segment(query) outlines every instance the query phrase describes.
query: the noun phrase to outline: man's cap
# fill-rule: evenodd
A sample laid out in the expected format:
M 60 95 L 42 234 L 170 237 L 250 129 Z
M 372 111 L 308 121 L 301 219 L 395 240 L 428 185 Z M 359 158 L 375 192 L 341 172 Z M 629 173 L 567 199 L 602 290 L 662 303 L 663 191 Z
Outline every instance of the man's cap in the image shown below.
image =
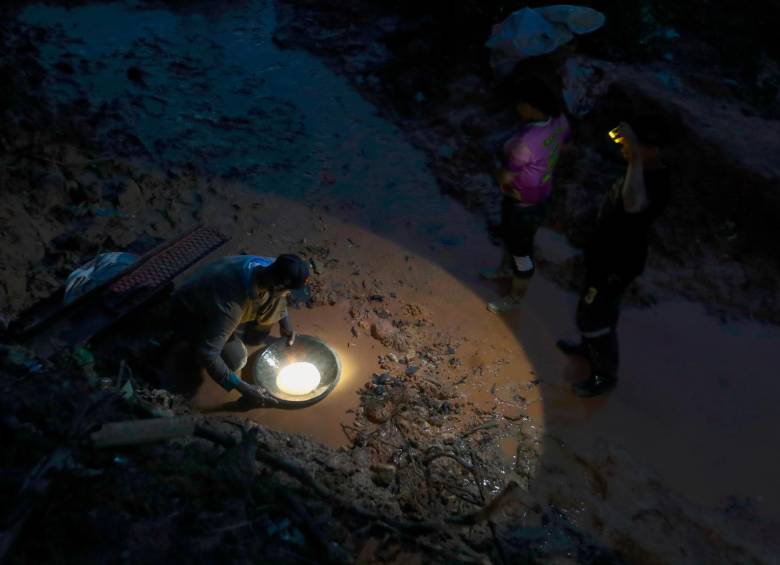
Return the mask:
M 308 263 L 295 254 L 281 254 L 269 267 L 269 268 L 277 284 L 288 289 L 300 289 L 304 287 L 309 276 L 309 270 Z

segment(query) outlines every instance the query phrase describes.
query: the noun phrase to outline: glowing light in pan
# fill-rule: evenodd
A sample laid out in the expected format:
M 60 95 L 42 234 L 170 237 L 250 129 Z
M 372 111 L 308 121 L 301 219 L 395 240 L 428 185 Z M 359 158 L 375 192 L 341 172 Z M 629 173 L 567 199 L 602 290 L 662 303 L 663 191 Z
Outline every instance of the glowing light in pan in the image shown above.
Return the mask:
M 319 386 L 321 378 L 320 373 L 316 366 L 311 363 L 305 362 L 297 362 L 285 366 L 278 374 L 276 378 L 276 384 L 280 391 L 293 396 L 301 396 L 310 393 Z

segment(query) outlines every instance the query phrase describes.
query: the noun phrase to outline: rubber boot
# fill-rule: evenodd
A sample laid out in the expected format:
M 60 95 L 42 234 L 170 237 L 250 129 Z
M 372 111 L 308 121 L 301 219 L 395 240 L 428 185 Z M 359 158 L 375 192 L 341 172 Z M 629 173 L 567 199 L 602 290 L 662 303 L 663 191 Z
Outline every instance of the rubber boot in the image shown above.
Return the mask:
M 480 271 L 480 278 L 487 280 L 499 280 L 509 278 L 513 276 L 512 263 L 513 259 L 510 253 L 506 250 L 504 250 L 501 261 L 498 267 L 494 269 L 488 269 Z
M 531 279 L 523 277 L 513 276 L 510 291 L 506 296 L 499 300 L 487 303 L 487 309 L 492 312 L 497 313 L 510 311 L 520 306 L 527 291 Z
M 617 373 L 619 358 L 618 344 L 616 331 L 613 329 L 609 334 L 595 338 L 586 338 L 584 342 L 588 350 L 588 356 L 591 366 L 591 375 L 585 380 L 574 384 L 572 388 L 575 395 L 582 397 L 590 397 L 603 394 L 613 389 L 617 383 Z

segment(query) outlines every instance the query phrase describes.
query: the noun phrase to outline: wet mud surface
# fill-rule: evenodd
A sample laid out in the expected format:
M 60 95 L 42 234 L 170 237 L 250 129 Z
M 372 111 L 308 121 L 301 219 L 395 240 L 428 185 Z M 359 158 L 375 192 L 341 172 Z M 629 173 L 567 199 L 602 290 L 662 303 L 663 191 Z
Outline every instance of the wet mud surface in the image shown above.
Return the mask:
M 724 322 L 660 284 L 638 288 L 621 321 L 621 384 L 609 398 L 583 401 L 570 396 L 569 384 L 584 375 L 585 366 L 562 358 L 554 348 L 555 339 L 572 332 L 576 296 L 568 285 L 578 253 L 559 232 L 545 227 L 537 240 L 544 274 L 535 278 L 521 310 L 497 317 L 483 306 L 503 288 L 479 280 L 476 273 L 499 259 L 485 227 L 493 189 L 483 177 L 477 212 L 440 193 L 462 170 L 445 166 L 408 138 L 424 134 L 440 146 L 441 134 L 380 117 L 388 112 L 363 98 L 347 79 L 307 52 L 277 47 L 292 44 L 289 27 L 278 28 L 274 5 L 257 1 L 224 11 L 182 9 L 138 3 L 87 4 L 70 9 L 31 4 L 18 20 L 48 30 L 38 44 L 47 102 L 89 122 L 95 135 L 90 149 L 49 137 L 34 140 L 21 125 L 3 158 L 6 162 L 2 269 L 4 316 L 9 317 L 55 288 L 67 272 L 97 251 L 127 247 L 139 238 L 166 239 L 199 221 L 214 225 L 233 238 L 220 254 L 299 252 L 311 261 L 315 276 L 309 297 L 290 312 L 298 331 L 325 339 L 339 354 L 345 368 L 339 387 L 323 401 L 305 410 L 236 409 L 232 396 L 205 378 L 187 403 L 158 390 L 143 393 L 175 409 L 246 417 L 260 424 L 264 441 L 304 463 L 326 484 L 393 515 L 430 519 L 480 507 L 513 479 L 522 487 L 521 497 L 494 519 L 498 531 L 477 527 L 468 546 L 497 560 L 528 555 L 564 562 L 596 562 L 602 544 L 630 563 L 772 562 L 780 505 L 774 482 L 780 467 L 773 445 L 772 399 L 777 397 L 778 327 L 739 319 Z M 364 561 L 398 561 L 394 541 L 370 531 L 349 541 L 343 531 L 333 534 Z M 678 275 L 659 259 L 642 281 L 668 280 Z M 649 309 L 636 306 L 650 294 L 657 303 Z M 365 43 L 365 52 L 382 51 L 380 43 Z M 290 7 L 281 2 L 277 8 L 291 18 Z

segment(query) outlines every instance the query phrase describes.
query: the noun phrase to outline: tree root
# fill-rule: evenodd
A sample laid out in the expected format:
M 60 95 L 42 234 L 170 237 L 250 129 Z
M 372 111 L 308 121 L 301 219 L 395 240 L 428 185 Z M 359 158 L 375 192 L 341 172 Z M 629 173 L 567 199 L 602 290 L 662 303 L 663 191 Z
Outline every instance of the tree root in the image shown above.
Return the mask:
M 447 526 L 474 526 L 487 520 L 502 508 L 505 502 L 511 498 L 518 489 L 518 484 L 511 480 L 502 491 L 484 507 L 472 512 L 455 516 L 447 517 L 442 520 L 413 522 L 382 516 L 358 506 L 325 488 L 321 485 L 304 469 L 298 465 L 271 452 L 271 447 L 259 441 L 256 457 L 259 461 L 292 477 L 321 498 L 361 519 L 380 523 L 391 529 L 410 534 L 435 533 L 448 534 Z M 232 447 L 238 445 L 236 439 L 201 422 L 195 426 L 195 435 L 224 447 Z

